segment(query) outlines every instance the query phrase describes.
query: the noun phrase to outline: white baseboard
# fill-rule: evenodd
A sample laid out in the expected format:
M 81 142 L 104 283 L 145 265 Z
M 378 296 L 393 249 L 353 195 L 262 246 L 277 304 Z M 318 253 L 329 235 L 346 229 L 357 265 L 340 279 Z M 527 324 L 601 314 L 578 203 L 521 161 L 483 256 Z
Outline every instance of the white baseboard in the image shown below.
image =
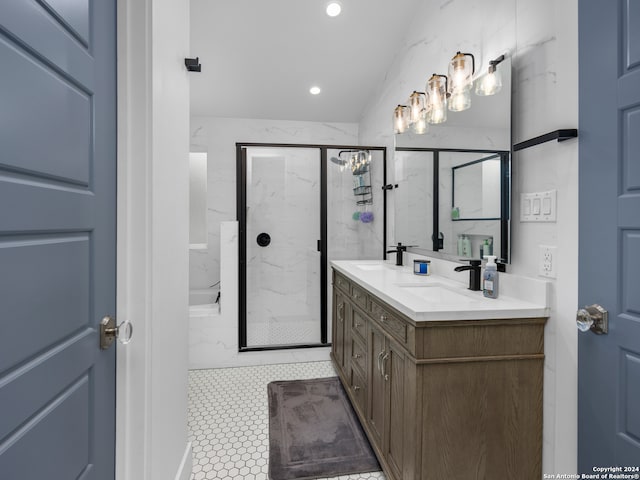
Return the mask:
M 185 452 L 175 477 L 175 480 L 190 480 L 191 475 L 192 471 L 192 445 L 189 441 L 186 446 Z

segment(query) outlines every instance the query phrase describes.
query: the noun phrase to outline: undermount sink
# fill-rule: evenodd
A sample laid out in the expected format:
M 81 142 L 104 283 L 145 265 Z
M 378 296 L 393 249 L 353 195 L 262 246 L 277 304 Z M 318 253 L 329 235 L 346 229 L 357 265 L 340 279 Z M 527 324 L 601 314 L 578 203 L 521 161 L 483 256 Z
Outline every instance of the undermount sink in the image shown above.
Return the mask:
M 457 292 L 440 284 L 435 283 L 433 284 L 397 284 L 398 287 L 414 296 L 418 297 L 422 300 L 434 304 L 453 304 L 470 303 L 476 300 L 462 293 Z

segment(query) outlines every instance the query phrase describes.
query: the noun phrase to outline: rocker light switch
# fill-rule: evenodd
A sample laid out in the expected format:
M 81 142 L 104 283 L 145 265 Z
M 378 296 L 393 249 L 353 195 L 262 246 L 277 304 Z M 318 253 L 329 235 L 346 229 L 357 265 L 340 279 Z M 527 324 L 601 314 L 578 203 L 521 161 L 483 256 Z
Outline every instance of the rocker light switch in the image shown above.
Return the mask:
M 534 198 L 533 201 L 533 215 L 540 215 L 541 207 L 540 202 L 540 198 Z
M 521 222 L 556 222 L 557 214 L 557 190 L 533 193 L 525 193 L 521 194 Z

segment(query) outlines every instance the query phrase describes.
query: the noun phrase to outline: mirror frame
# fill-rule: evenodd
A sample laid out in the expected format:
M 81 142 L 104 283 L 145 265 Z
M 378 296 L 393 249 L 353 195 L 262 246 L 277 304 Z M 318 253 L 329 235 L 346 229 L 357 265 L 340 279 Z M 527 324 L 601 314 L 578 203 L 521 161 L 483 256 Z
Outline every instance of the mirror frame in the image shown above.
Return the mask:
M 395 147 L 394 151 L 416 151 L 431 152 L 433 156 L 433 210 L 432 241 L 432 251 L 425 248 L 414 248 L 420 253 L 425 252 L 429 255 L 436 253 L 446 259 L 460 262 L 459 256 L 445 253 L 439 239 L 440 227 L 439 210 L 440 206 L 439 181 L 439 152 L 454 152 L 488 154 L 496 154 L 500 156 L 500 254 L 497 261 L 501 263 L 510 263 L 510 243 L 509 239 L 511 210 L 511 166 L 512 150 L 506 150 L 440 148 Z

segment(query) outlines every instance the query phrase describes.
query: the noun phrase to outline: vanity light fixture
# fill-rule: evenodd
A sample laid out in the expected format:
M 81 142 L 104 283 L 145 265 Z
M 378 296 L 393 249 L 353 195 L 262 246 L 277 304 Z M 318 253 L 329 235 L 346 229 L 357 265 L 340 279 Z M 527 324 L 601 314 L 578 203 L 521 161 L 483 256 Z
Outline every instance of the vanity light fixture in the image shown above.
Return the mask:
M 489 62 L 488 72 L 476 81 L 475 93 L 479 96 L 487 96 L 494 95 L 500 91 L 502 86 L 501 72 L 496 69 L 497 65 L 505 59 L 505 55 L 502 55 L 497 58 Z
M 407 130 L 409 123 L 409 107 L 405 105 L 398 105 L 394 110 L 393 119 L 394 133 L 398 134 L 402 134 Z
M 449 63 L 448 76 L 448 91 L 450 98 L 448 109 L 455 112 L 463 111 L 469 108 L 471 104 L 471 98 L 470 94 L 473 84 L 473 75 L 475 72 L 475 59 L 472 53 L 462 53 L 459 50 Z
M 320 87 L 316 86 L 312 86 L 309 91 L 312 95 L 318 95 L 321 91 Z
M 433 74 L 429 79 L 426 86 L 427 102 L 427 122 L 430 124 L 437 124 L 444 123 L 447 118 L 447 86 L 448 81 L 446 76 L 444 75 Z
M 335 17 L 339 15 L 341 13 L 342 7 L 341 3 L 337 1 L 332 1 L 327 4 L 326 9 L 326 14 L 331 17 Z

